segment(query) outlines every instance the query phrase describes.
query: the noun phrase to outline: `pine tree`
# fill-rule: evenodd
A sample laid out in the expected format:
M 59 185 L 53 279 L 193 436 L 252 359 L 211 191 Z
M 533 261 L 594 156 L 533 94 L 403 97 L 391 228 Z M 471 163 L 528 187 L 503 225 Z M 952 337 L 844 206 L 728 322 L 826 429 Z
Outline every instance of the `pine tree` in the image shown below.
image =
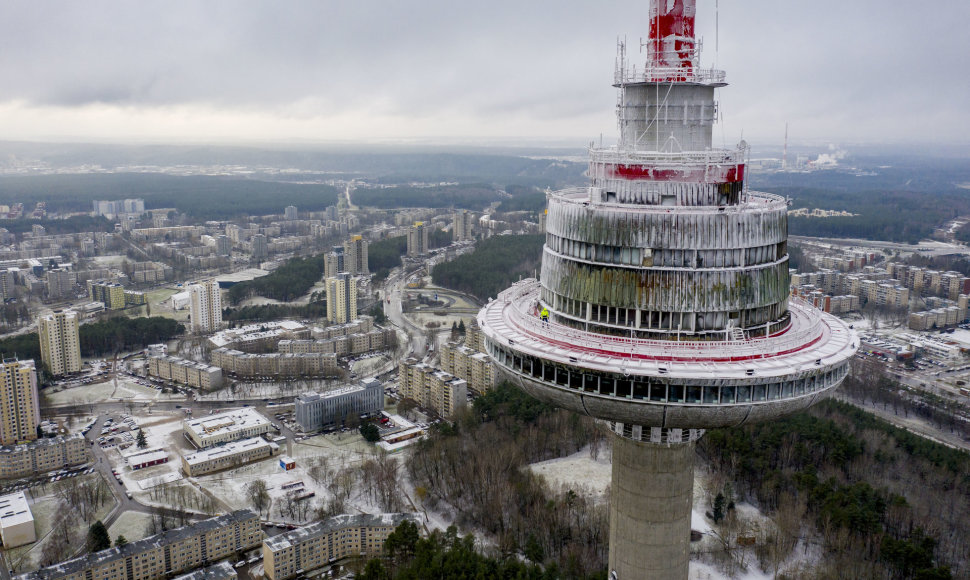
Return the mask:
M 114 545 L 116 547 L 120 547 L 126 545 L 128 542 L 124 535 L 119 534 L 116 539 Z
M 143 430 L 139 430 L 136 440 L 136 444 L 139 449 L 147 448 L 148 444 Z
M 464 320 L 463 319 L 459 321 L 458 330 L 459 334 L 464 335 L 466 334 L 466 328 L 464 324 Z
M 724 513 L 725 499 L 723 493 L 718 493 L 714 501 L 712 518 L 715 523 L 719 523 L 724 517 Z
M 97 552 L 111 547 L 111 540 L 107 529 L 102 522 L 99 520 L 92 524 L 89 528 L 86 541 L 86 547 L 89 552 Z

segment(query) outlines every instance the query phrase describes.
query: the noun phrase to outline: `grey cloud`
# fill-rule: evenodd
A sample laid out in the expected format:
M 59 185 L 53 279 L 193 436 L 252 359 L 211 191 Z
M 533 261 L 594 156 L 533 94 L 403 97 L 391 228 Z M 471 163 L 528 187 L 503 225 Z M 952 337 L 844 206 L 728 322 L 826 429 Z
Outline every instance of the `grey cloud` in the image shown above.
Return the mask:
M 321 114 L 368 113 L 429 118 L 445 110 L 487 126 L 496 115 L 527 115 L 544 122 L 568 124 L 580 135 L 611 131 L 612 75 L 615 36 L 627 34 L 632 53 L 646 29 L 646 1 L 560 2 L 362 1 L 358 2 L 156 1 L 126 2 L 54 0 L 46 3 L 5 2 L 0 7 L 0 102 L 22 101 L 32 105 L 70 107 L 102 102 L 134 107 L 160 107 L 199 104 L 225 109 L 263 109 L 291 116 L 299 103 L 317 103 Z M 970 2 L 944 0 L 926 8 L 901 0 L 845 0 L 721 2 L 715 52 L 714 0 L 699 0 L 698 28 L 705 41 L 704 61 L 727 69 L 731 86 L 720 92 L 727 128 L 772 135 L 785 120 L 813 119 L 811 131 L 830 131 L 835 139 L 869 131 L 874 138 L 901 138 L 946 113 L 953 117 L 944 133 L 956 139 L 970 123 L 965 107 L 970 41 L 963 28 L 970 19 Z M 606 124 L 589 127 L 590 119 Z

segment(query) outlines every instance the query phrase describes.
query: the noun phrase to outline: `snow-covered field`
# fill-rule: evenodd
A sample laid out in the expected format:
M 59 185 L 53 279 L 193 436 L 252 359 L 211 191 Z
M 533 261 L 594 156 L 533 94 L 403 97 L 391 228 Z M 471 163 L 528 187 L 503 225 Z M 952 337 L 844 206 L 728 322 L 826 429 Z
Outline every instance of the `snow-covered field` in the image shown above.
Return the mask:
M 281 468 L 277 457 L 217 473 L 193 478 L 202 487 L 210 492 L 231 509 L 253 508 L 246 494 L 246 487 L 255 480 L 265 481 L 273 504 L 269 518 L 274 521 L 306 522 L 303 518 L 283 515 L 279 511 L 288 492 L 281 487 L 287 483 L 302 482 L 302 494 L 313 492 L 315 497 L 305 500 L 314 506 L 333 497 L 328 485 L 332 482 L 332 472 L 356 467 L 375 453 L 374 448 L 365 442 L 355 433 L 337 433 L 314 437 L 298 443 L 291 443 L 289 456 L 295 460 L 297 467 L 287 472 Z M 359 489 L 354 489 L 348 501 L 349 512 L 374 513 L 381 511 L 366 499 Z M 308 510 L 307 517 L 313 517 L 312 510 Z M 325 474 L 323 468 L 330 470 L 331 474 Z
M 49 405 L 89 404 L 112 401 L 132 401 L 143 402 L 163 400 L 185 400 L 183 395 L 166 395 L 155 389 L 139 385 L 129 378 L 117 378 L 117 385 L 114 380 L 105 382 L 78 386 L 55 392 L 44 392 Z
M 119 535 L 123 535 L 128 542 L 136 541 L 148 536 L 148 526 L 152 516 L 144 513 L 128 511 L 121 514 L 115 522 L 108 529 L 110 537 L 113 543 Z

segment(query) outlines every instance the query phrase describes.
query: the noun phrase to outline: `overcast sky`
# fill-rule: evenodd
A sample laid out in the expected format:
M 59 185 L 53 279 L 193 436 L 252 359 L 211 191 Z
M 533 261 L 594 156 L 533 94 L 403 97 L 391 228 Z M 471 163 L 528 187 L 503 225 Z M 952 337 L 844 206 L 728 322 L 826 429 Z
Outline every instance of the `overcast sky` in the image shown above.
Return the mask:
M 595 137 L 616 135 L 612 81 L 616 36 L 627 36 L 634 58 L 640 37 L 647 34 L 647 0 L 574 1 L 485 0 L 476 3 L 451 0 L 264 1 L 140 0 L 135 2 L 58 0 L 39 2 L 8 0 L 0 3 L 0 139 L 155 141 L 266 141 L 387 140 L 415 138 L 557 138 L 580 145 Z M 698 31 L 704 42 L 703 64 L 726 69 L 729 86 L 718 92 L 724 123 L 715 131 L 717 144 L 734 144 L 742 136 L 752 142 L 780 143 L 788 120 L 792 141 L 970 142 L 970 0 L 915 2 L 908 0 L 722 0 L 719 7 L 719 34 L 715 34 L 715 0 L 698 0 Z

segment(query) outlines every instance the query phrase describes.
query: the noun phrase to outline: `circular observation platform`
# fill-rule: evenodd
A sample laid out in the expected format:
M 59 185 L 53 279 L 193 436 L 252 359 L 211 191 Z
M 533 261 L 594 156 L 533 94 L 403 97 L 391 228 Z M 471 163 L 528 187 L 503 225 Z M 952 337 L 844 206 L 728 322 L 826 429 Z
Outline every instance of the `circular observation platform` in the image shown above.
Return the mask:
M 644 441 L 666 442 L 669 430 L 684 430 L 683 439 L 700 437 L 696 430 L 740 425 L 746 422 L 768 420 L 807 408 L 836 387 L 848 374 L 848 364 L 859 344 L 855 333 L 840 320 L 794 298 L 790 303 L 791 323 L 787 329 L 766 338 L 719 341 L 676 341 L 608 336 L 541 320 L 535 315 L 541 289 L 538 280 L 528 279 L 517 283 L 490 302 L 478 313 L 478 322 L 486 338 L 487 349 L 503 375 L 536 398 L 599 419 L 613 422 L 612 429 L 621 435 Z

